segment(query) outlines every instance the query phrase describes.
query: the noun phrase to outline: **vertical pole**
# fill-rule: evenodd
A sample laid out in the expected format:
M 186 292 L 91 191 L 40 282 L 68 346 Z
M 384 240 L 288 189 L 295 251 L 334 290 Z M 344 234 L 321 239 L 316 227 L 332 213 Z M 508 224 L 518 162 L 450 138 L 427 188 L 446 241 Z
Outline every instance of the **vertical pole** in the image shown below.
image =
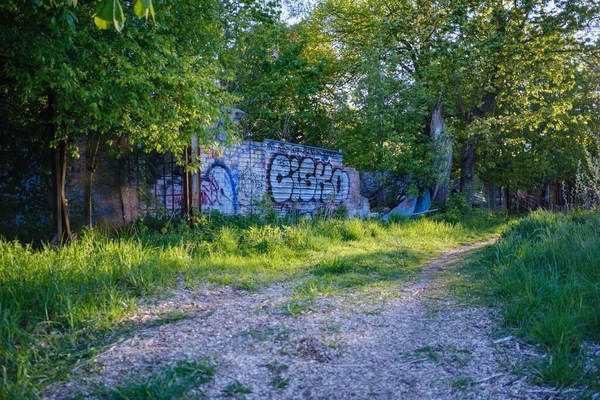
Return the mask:
M 197 179 L 199 196 L 198 194 L 198 207 L 199 213 L 202 213 L 202 173 L 201 154 L 200 147 L 198 144 L 197 149 L 197 157 L 199 166 L 198 167 Z
M 186 170 L 190 162 L 191 158 L 191 148 L 187 147 L 184 151 L 184 162 L 183 185 L 183 193 L 182 218 L 188 218 L 191 216 L 192 194 L 192 174 Z

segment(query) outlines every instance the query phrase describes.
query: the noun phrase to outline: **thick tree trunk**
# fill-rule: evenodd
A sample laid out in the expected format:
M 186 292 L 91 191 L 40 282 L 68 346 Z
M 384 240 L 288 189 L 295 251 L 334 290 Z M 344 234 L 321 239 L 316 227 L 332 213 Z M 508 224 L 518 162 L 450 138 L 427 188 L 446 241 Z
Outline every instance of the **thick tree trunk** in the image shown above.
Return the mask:
M 89 229 L 93 228 L 92 212 L 93 198 L 93 194 L 92 187 L 94 175 L 97 168 L 97 155 L 100 141 L 98 133 L 89 133 L 88 136 L 86 146 L 85 174 L 84 179 L 84 216 L 85 224 Z
M 432 114 L 430 126 L 431 134 L 433 141 L 433 150 L 436 158 L 434 161 L 433 169 L 435 174 L 435 185 L 432 191 L 432 201 L 440 205 L 444 205 L 449 193 L 449 186 L 452 163 L 452 144 L 450 136 L 446 132 L 446 126 L 444 121 L 442 104 L 438 102 Z
M 52 163 L 51 167 L 52 175 L 52 190 L 53 226 L 54 236 L 50 243 L 58 245 L 72 238 L 69 219 L 67 203 L 65 192 L 66 170 L 67 166 L 66 151 L 67 146 L 65 140 L 57 137 L 57 128 L 55 120 L 56 114 L 56 95 L 52 93 L 48 95 L 47 121 L 50 138 L 57 145 L 51 149 Z
M 472 203 L 474 194 L 475 186 L 475 165 L 476 159 L 475 152 L 475 148 L 469 147 L 465 153 L 461 157 L 461 169 L 460 186 L 460 190 L 465 196 L 468 205 L 470 206 Z

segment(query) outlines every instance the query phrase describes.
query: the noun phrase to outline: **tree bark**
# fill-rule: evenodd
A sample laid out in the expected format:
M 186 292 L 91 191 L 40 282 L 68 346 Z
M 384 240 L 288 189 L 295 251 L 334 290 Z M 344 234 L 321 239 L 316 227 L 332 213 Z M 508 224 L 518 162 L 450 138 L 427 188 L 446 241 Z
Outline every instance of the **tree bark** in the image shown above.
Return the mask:
M 490 182 L 488 184 L 488 191 L 487 198 L 488 206 L 488 210 L 493 211 L 497 211 L 498 207 L 497 200 L 496 191 L 497 193 L 497 186 Z
M 449 186 L 452 164 L 452 144 L 450 136 L 444 133 L 446 127 L 443 115 L 443 108 L 442 103 L 438 102 L 432 113 L 431 123 L 430 124 L 431 134 L 433 141 L 433 150 L 436 158 L 433 165 L 434 174 L 436 174 L 435 181 L 435 185 L 432 191 L 432 201 L 442 206 L 444 205 L 449 193 Z
M 55 146 L 51 150 L 51 157 L 52 163 L 51 167 L 52 175 L 52 189 L 53 226 L 54 236 L 50 244 L 58 245 L 72 238 L 69 219 L 65 188 L 67 162 L 66 157 L 66 140 L 57 136 L 58 131 L 55 120 L 56 114 L 56 94 L 51 92 L 48 96 L 47 119 L 48 132 L 52 142 L 55 142 Z
M 476 160 L 475 149 L 474 147 L 469 147 L 465 153 L 461 157 L 461 169 L 460 186 L 460 190 L 465 196 L 468 205 L 471 206 L 473 200 L 475 185 L 475 164 Z
M 63 223 L 65 239 L 68 240 L 72 239 L 72 234 L 70 226 L 70 222 L 68 210 L 68 205 L 66 197 L 65 188 L 66 181 L 67 161 L 66 151 L 67 145 L 65 140 L 60 141 L 60 152 L 61 174 L 60 191 Z
M 508 184 L 504 189 L 503 198 L 504 196 L 504 203 L 506 210 L 510 212 L 511 205 L 510 202 L 510 189 Z

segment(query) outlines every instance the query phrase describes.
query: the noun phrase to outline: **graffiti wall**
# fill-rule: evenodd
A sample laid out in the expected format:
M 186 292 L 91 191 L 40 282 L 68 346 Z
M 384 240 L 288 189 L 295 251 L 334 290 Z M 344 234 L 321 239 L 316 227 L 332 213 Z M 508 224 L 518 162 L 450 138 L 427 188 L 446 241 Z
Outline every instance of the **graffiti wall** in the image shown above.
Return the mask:
M 367 199 L 360 195 L 360 177 L 358 171 L 342 166 L 342 153 L 323 149 L 269 140 L 260 143 L 248 142 L 229 148 L 200 149 L 202 171 L 199 179 L 194 179 L 194 191 L 197 201 L 201 201 L 202 209 L 215 209 L 227 214 L 239 215 L 261 212 L 266 201 L 281 213 L 312 214 L 321 210 L 332 210 L 342 205 L 346 206 L 350 216 L 366 216 L 369 211 Z

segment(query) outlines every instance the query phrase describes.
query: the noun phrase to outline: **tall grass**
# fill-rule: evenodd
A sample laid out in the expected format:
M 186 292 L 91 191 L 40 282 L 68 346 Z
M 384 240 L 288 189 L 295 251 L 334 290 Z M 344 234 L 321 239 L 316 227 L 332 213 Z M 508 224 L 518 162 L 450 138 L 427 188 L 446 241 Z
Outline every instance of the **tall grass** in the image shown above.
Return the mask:
M 536 212 L 525 218 L 517 225 L 505 232 L 492 259 L 491 283 L 497 292 L 507 300 L 504 315 L 506 324 L 515 328 L 529 339 L 542 345 L 549 354 L 548 358 L 537 366 L 537 373 L 540 379 L 560 387 L 576 384 L 593 373 L 586 368 L 586 353 L 582 346 L 583 339 L 600 341 L 600 214 L 586 213 L 581 212 L 567 215 Z
M 109 236 L 89 232 L 65 247 L 36 249 L 16 242 L 0 241 L 0 398 L 36 398 L 46 383 L 60 378 L 73 364 L 94 354 L 106 338 L 136 306 L 136 299 L 174 286 L 180 281 L 192 286 L 201 281 L 232 285 L 251 290 L 278 280 L 299 278 L 308 293 L 316 294 L 367 286 L 378 282 L 398 279 L 416 270 L 431 254 L 497 233 L 504 225 L 504 218 L 479 216 L 479 222 L 450 223 L 423 218 L 386 223 L 372 220 L 300 220 L 290 224 L 285 221 L 263 222 L 256 218 L 227 218 L 216 215 L 199 220 L 197 230 L 180 223 L 177 227 L 140 224 L 134 229 Z

